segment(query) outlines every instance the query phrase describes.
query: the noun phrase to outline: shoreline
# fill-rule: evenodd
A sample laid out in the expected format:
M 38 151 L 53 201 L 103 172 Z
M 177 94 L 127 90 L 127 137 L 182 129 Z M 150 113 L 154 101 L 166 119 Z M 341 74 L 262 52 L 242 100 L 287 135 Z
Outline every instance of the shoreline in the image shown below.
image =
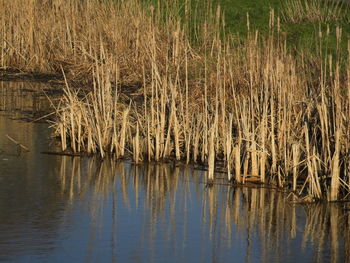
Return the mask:
M 244 180 L 241 175 L 257 175 L 262 183 L 272 183 L 282 188 L 291 185 L 293 190 L 315 201 L 320 199 L 333 201 L 348 197 L 350 192 L 349 151 L 350 122 L 347 118 L 350 114 L 350 41 L 346 50 L 343 46 L 344 37 L 340 28 L 320 28 L 312 40 L 317 44 L 314 54 L 306 51 L 293 52 L 287 48 L 288 35 L 281 30 L 283 21 L 270 9 L 268 34 L 260 33 L 251 29 L 247 15 L 247 35 L 237 41 L 233 35 L 224 36 L 225 20 L 219 5 L 216 10 L 209 8 L 201 11 L 207 14 L 204 18 L 190 13 L 181 18 L 176 5 L 163 9 L 152 6 L 145 7 L 133 0 L 116 3 L 112 1 L 101 2 L 97 0 L 88 1 L 68 0 L 64 2 L 49 2 L 44 5 L 33 2 L 24 12 L 20 0 L 3 3 L 1 32 L 6 37 L 0 46 L 2 51 L 1 64 L 36 72 L 62 72 L 63 79 L 56 79 L 62 84 L 64 93 L 55 111 L 54 133 L 61 141 L 62 152 L 70 148 L 73 153 L 85 152 L 103 157 L 114 154 L 117 159 L 130 156 L 135 163 L 154 160 L 159 161 L 170 158 L 208 165 L 208 181 L 213 181 L 217 161 L 224 161 L 228 181 L 235 180 L 240 183 Z M 35 75 L 15 70 L 12 75 L 3 73 L 6 78 L 35 79 Z M 328 52 L 328 39 L 335 34 L 337 48 Z M 48 75 L 37 74 L 38 79 L 49 82 Z M 298 8 L 289 10 L 291 15 L 298 14 Z M 334 16 L 339 9 L 330 9 Z M 55 23 L 46 17 L 55 17 Z M 299 187 L 300 180 L 304 183 Z

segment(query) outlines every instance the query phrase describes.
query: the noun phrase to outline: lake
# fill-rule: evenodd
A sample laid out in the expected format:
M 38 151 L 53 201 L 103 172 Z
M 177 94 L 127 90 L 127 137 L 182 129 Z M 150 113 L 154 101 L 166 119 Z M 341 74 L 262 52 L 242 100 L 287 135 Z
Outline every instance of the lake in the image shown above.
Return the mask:
M 147 164 L 135 165 L 128 161 L 102 160 L 96 158 L 74 157 L 43 154 L 42 152 L 58 149 L 47 124 L 28 122 L 51 110 L 41 92 L 47 89 L 46 84 L 22 83 L 7 83 L 1 82 L 0 148 L 0 262 L 350 262 L 350 213 L 346 204 L 295 204 L 281 191 L 263 188 L 231 187 L 219 184 L 209 187 L 204 184 L 206 171 L 179 164 Z M 18 146 L 13 140 L 26 147 Z

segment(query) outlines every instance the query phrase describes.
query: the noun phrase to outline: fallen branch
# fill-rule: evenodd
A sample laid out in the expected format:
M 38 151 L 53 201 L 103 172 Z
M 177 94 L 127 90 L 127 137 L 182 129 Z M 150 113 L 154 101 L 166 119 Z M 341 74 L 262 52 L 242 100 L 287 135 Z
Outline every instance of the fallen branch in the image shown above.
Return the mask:
M 28 152 L 30 151 L 27 147 L 22 144 L 14 139 L 8 135 L 6 135 L 7 138 L 15 144 L 23 149 Z

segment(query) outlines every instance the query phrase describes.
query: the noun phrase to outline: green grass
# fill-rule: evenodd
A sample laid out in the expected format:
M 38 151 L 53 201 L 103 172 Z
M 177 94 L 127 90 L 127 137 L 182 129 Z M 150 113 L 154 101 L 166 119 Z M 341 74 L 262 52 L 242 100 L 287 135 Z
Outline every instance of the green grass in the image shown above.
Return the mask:
M 279 1 L 273 0 L 221 0 L 214 0 L 215 4 L 219 4 L 224 12 L 226 24 L 226 28 L 229 32 L 243 34 L 247 34 L 247 13 L 249 13 L 249 16 L 251 28 L 254 28 L 262 32 L 267 32 L 269 25 L 269 13 L 271 9 L 275 9 L 279 5 Z
M 150 0 L 143 0 L 146 5 L 151 5 L 156 7 L 160 5 L 165 20 L 172 16 L 178 16 L 183 17 L 183 21 L 192 37 L 193 41 L 197 39 L 197 30 L 194 25 L 208 18 L 208 7 L 212 9 L 214 16 L 216 8 L 219 4 L 225 18 L 225 35 L 233 34 L 243 38 L 247 35 L 247 14 L 249 14 L 250 26 L 251 31 L 257 30 L 263 35 L 268 34 L 269 30 L 269 13 L 272 8 L 275 12 L 275 18 L 280 17 L 281 31 L 286 34 L 288 47 L 297 52 L 302 50 L 314 53 L 319 46 L 319 29 L 321 28 L 324 37 L 326 34 L 327 24 L 330 30 L 330 34 L 327 40 L 323 38 L 325 42 L 322 46 L 330 53 L 336 55 L 336 27 L 342 27 L 342 37 L 341 46 L 345 51 L 350 34 L 350 7 L 345 4 L 343 10 L 346 17 L 338 21 L 330 23 L 313 23 L 306 21 L 295 23 L 287 22 L 281 17 L 283 8 L 285 1 L 277 0 L 205 0 L 201 1 L 195 0 L 176 0 L 172 1 Z M 187 16 L 186 13 L 186 2 L 187 4 Z
M 232 33 L 239 33 L 241 36 L 247 34 L 247 13 L 249 13 L 250 23 L 251 30 L 257 30 L 263 34 L 267 33 L 269 29 L 269 11 L 274 8 L 276 17 L 281 15 L 283 8 L 284 1 L 276 0 L 214 0 L 216 5 L 217 4 L 221 5 L 225 13 L 226 31 Z M 286 22 L 281 18 L 281 31 L 286 33 L 288 45 L 297 50 L 302 49 L 315 50 L 318 43 L 319 27 L 323 31 L 323 35 L 326 36 L 327 23 L 320 23 L 322 24 L 307 22 L 308 21 L 297 23 Z M 342 36 L 341 47 L 346 49 L 347 42 L 350 35 L 350 12 L 344 4 L 343 11 L 346 15 L 346 17 L 336 22 L 329 23 L 330 35 L 324 46 L 327 46 L 328 51 L 335 54 L 336 46 L 336 27 L 341 27 L 343 32 Z

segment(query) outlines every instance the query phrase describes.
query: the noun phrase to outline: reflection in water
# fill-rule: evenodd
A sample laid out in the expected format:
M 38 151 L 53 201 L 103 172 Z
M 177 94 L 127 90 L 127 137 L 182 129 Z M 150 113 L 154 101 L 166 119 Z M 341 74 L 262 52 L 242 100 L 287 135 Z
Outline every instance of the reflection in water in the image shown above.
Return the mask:
M 338 204 L 326 204 L 300 205 L 286 202 L 286 197 L 281 193 L 267 189 L 234 188 L 218 185 L 207 187 L 201 183 L 206 176 L 205 172 L 185 167 L 149 164 L 137 166 L 126 162 L 102 161 L 95 158 L 78 158 L 43 155 L 40 151 L 47 151 L 50 137 L 47 125 L 13 121 L 0 116 L 0 262 L 213 262 L 350 262 L 350 212 Z M 44 97 L 36 98 L 33 92 L 27 92 L 20 86 L 5 87 L 1 84 L 1 95 L 0 110 L 10 110 L 11 117 L 23 117 L 19 113 L 27 112 L 27 117 L 36 117 L 34 113 L 46 109 L 40 101 Z M 7 134 L 29 148 L 30 152 L 18 152 L 14 143 L 5 138 Z
M 30 248 L 34 251 L 42 253 L 47 253 L 53 250 L 55 246 L 49 240 L 57 238 L 57 221 L 60 219 L 62 208 L 61 204 L 57 204 L 56 193 L 56 176 L 51 177 L 49 171 L 57 165 L 59 160 L 53 157 L 40 155 L 40 151 L 47 149 L 50 138 L 47 129 L 47 125 L 41 124 L 34 125 L 20 121 L 14 121 L 0 116 L 0 261 L 13 261 L 11 256 L 27 253 L 27 249 Z M 7 135 L 11 136 L 28 148 L 31 152 L 19 152 L 17 146 L 5 136 Z
M 61 93 L 62 95 L 62 89 L 53 87 L 49 84 L 44 83 L 28 82 L 0 82 L 0 112 L 4 115 L 10 116 L 12 118 L 16 118 L 32 120 L 39 118 L 53 111 L 48 96 L 49 95 L 51 100 L 55 102 Z
M 119 218 L 118 214 L 121 206 L 130 214 L 137 214 L 140 218 L 141 229 L 134 241 L 136 246 L 132 251 L 142 257 L 142 261 L 163 261 L 158 250 L 167 250 L 169 254 L 188 262 L 191 254 L 198 256 L 198 261 L 215 262 L 225 262 L 233 252 L 238 262 L 293 262 L 297 260 L 319 262 L 350 262 L 349 251 L 349 228 L 350 216 L 341 206 L 334 204 L 316 204 L 304 206 L 286 202 L 285 196 L 279 192 L 261 188 L 233 188 L 217 185 L 208 188 L 196 182 L 203 173 L 186 167 L 181 168 L 170 165 L 155 165 L 151 164 L 136 166 L 128 163 L 64 157 L 61 161 L 60 178 L 61 193 L 71 204 L 89 194 L 89 209 L 93 224 L 89 237 L 89 254 L 93 258 L 97 243 L 102 241 L 97 237 L 106 231 L 106 213 L 111 215 L 110 227 L 112 244 L 112 257 L 118 259 L 118 242 L 121 231 L 117 224 L 125 225 L 124 218 Z M 147 254 L 144 245 L 150 253 L 149 258 L 143 259 Z M 196 250 L 189 252 L 188 247 Z

